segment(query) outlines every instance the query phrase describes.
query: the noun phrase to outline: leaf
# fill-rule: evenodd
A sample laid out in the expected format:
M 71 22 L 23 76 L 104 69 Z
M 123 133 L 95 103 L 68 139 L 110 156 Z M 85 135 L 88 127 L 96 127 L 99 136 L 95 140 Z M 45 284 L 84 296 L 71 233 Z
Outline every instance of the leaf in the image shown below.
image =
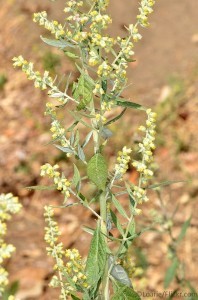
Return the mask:
M 112 131 L 105 127 L 103 127 L 101 133 L 101 134 L 103 138 L 103 139 L 107 140 L 109 138 L 113 135 Z
M 87 170 L 87 174 L 91 182 L 92 181 L 99 189 L 104 190 L 105 190 L 105 188 L 107 180 L 108 172 L 106 160 L 104 158 L 99 152 L 92 157 L 88 163 Z
M 118 287 L 116 292 L 111 298 L 111 300 L 141 300 L 140 296 L 131 288 L 119 282 L 116 282 L 117 287 Z
M 110 269 L 111 267 L 111 271 L 110 274 L 118 281 L 125 285 L 125 286 L 132 287 L 131 280 L 130 280 L 128 275 L 124 268 L 120 265 L 116 265 L 114 261 L 114 257 L 111 255 L 108 260 L 109 266 Z M 112 266 L 113 263 L 113 268 Z
M 13 281 L 15 282 L 12 282 L 10 286 L 7 287 L 2 296 L 1 300 L 8 300 L 9 298 L 9 296 L 13 296 L 16 295 L 16 294 L 19 289 L 19 282 L 17 281 Z
M 81 146 L 79 144 L 78 147 L 78 154 L 79 158 L 83 161 L 85 161 L 85 155 L 83 150 Z
M 72 44 L 64 40 L 56 40 L 45 38 L 41 36 L 40 37 L 44 43 L 45 43 L 51 46 L 63 49 L 67 47 L 71 47 L 74 48 L 76 47 Z
M 78 112 L 74 112 L 69 110 L 67 111 L 72 115 L 75 120 L 81 123 L 85 126 L 89 128 L 93 129 L 93 127 L 84 121 L 80 119 L 82 119 L 82 116 L 80 116 L 79 117 Z
M 177 258 L 175 257 L 172 262 L 171 266 L 167 269 L 165 276 L 164 283 L 164 288 L 168 288 L 170 284 L 174 278 L 176 274 L 177 269 L 179 265 L 179 262 Z
M 65 153 L 73 153 L 73 150 L 67 147 L 65 147 L 58 145 L 53 145 L 60 150 Z
M 186 232 L 189 226 L 190 226 L 191 218 L 191 217 L 187 220 L 186 220 L 182 226 L 180 233 L 176 241 L 177 242 L 179 243 L 184 237 L 186 234 Z
M 91 243 L 89 252 L 86 265 L 86 272 L 88 285 L 92 286 L 90 287 L 95 287 L 102 276 L 104 272 L 105 267 L 106 263 L 106 245 L 104 235 L 100 232 L 100 228 L 99 224 L 98 224 L 93 236 Z
M 83 148 L 88 144 L 93 134 L 93 131 L 92 131 L 88 133 L 85 139 L 85 140 L 81 146 Z
M 71 295 L 72 299 L 75 300 L 79 300 L 81 299 L 76 296 L 72 294 Z
M 74 99 L 75 99 L 80 102 L 77 107 L 77 110 L 80 110 L 86 108 L 86 107 L 93 99 L 93 86 L 90 80 L 89 81 L 89 76 L 85 74 L 81 74 L 78 80 L 78 83 L 74 83 L 73 90 L 74 88 L 73 95 Z
M 129 218 L 127 214 L 124 209 L 120 203 L 112 193 L 112 201 L 119 213 L 123 216 L 128 220 L 129 220 Z
M 117 116 L 104 124 L 104 126 L 110 125 L 111 124 L 115 122 L 121 118 L 127 109 L 128 108 L 124 108 L 122 112 Z
M 64 54 L 68 56 L 70 58 L 75 59 L 79 58 L 75 53 L 68 51 L 64 51 Z
M 159 187 L 168 186 L 175 183 L 187 182 L 185 181 L 180 181 L 174 180 L 176 181 L 166 181 L 159 183 L 148 186 L 147 189 L 154 189 Z
M 135 222 L 133 219 L 130 223 L 129 228 L 129 232 L 131 236 L 134 236 L 135 234 Z
M 66 130 L 69 132 L 73 131 L 73 130 L 79 122 L 80 121 L 77 121 L 73 122 L 73 124 Z
M 120 223 L 117 217 L 111 209 L 110 211 L 111 217 L 114 224 L 119 231 L 122 236 L 124 236 L 124 231 L 121 224 Z
M 75 187 L 76 187 L 77 191 L 81 190 L 80 189 L 81 177 L 78 169 L 74 163 L 74 174 L 72 182 Z
M 45 186 L 40 185 L 36 186 L 32 186 L 26 187 L 27 189 L 32 190 L 36 190 L 40 191 L 45 190 L 55 190 L 56 188 L 56 186 L 55 185 L 49 186 Z
M 146 108 L 139 104 L 132 102 L 123 100 L 123 98 L 116 98 L 115 101 L 116 101 L 116 105 L 125 107 L 126 108 L 131 108 L 139 110 L 146 110 Z
M 94 234 L 94 229 L 91 228 L 87 226 L 83 225 L 82 228 L 84 231 L 92 235 Z

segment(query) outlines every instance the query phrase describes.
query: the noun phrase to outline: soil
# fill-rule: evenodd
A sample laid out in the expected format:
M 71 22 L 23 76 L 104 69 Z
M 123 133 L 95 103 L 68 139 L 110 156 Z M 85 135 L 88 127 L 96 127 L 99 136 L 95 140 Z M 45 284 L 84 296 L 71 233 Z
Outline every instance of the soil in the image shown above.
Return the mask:
M 62 198 L 58 193 L 30 191 L 24 187 L 43 183 L 39 174 L 40 165 L 46 162 L 60 161 L 61 166 L 67 170 L 67 176 L 72 176 L 72 170 L 68 163 L 52 145 L 45 145 L 50 141 L 49 122 L 43 115 L 44 107 L 47 98 L 46 94 L 35 89 L 21 72 L 13 69 L 11 60 L 13 56 L 21 54 L 29 60 L 34 61 L 39 70 L 43 69 L 42 60 L 48 50 L 38 37 L 46 32 L 31 21 L 32 12 L 46 10 L 51 18 L 61 20 L 64 1 L 57 1 L 53 3 L 47 1 L 1 0 L 0 18 L 2 26 L 0 28 L 0 73 L 6 76 L 7 82 L 0 91 L 0 123 L 1 127 L 0 146 L 0 180 L 1 192 L 11 192 L 19 197 L 24 209 L 9 223 L 8 238 L 18 249 L 6 266 L 10 273 L 10 281 L 19 281 L 18 300 L 57 300 L 57 291 L 49 288 L 48 283 L 53 273 L 53 262 L 45 255 L 43 208 L 45 204 L 60 205 Z M 131 64 L 129 70 L 129 81 L 133 83 L 126 91 L 124 96 L 144 105 L 153 107 L 159 112 L 158 147 L 155 154 L 158 167 L 156 173 L 158 182 L 162 180 L 191 180 L 171 186 L 171 197 L 168 189 L 163 192 L 164 201 L 168 204 L 168 214 L 173 210 L 177 202 L 180 206 L 174 220 L 174 235 L 178 233 L 184 221 L 192 214 L 191 226 L 184 241 L 178 251 L 181 259 L 185 262 L 187 277 L 195 287 L 198 280 L 197 264 L 198 260 L 197 231 L 198 222 L 196 217 L 198 186 L 197 178 L 198 170 L 197 136 L 198 114 L 197 108 L 198 104 L 198 39 L 197 18 L 198 4 L 197 0 L 162 0 L 157 2 L 155 11 L 150 20 L 151 26 L 146 30 L 142 31 L 143 39 L 136 47 L 136 62 Z M 170 263 L 167 257 L 167 246 L 170 242 L 167 235 L 160 235 L 155 232 L 146 232 L 140 239 L 137 245 L 147 258 L 148 267 L 144 274 L 145 281 L 139 278 L 134 279 L 138 289 L 149 291 L 163 291 L 163 280 L 165 271 Z M 82 231 L 81 225 L 95 224 L 95 218 L 81 208 L 77 210 L 71 208 L 66 210 L 56 209 L 56 216 L 62 231 L 62 240 L 66 247 L 77 247 L 83 256 L 85 255 L 91 237 Z M 133 142 L 136 137 L 135 130 L 144 119 L 142 114 L 129 111 L 125 116 L 125 122 L 121 123 L 112 143 L 107 149 L 107 155 L 110 161 L 114 161 L 114 153 L 126 143 Z M 124 35 L 124 25 L 133 22 L 139 1 L 116 1 L 111 2 L 110 11 L 115 21 L 109 32 L 116 34 Z M 150 221 L 149 211 L 153 209 L 160 210 L 156 195 L 152 194 L 151 200 L 145 207 L 145 211 L 140 219 L 140 226 Z M 73 71 L 74 79 L 76 75 L 72 62 L 61 59 L 61 66 L 55 70 L 68 74 Z M 136 180 L 136 174 L 130 169 L 127 175 L 131 181 Z M 113 144 L 115 151 L 111 151 Z M 150 299 L 159 299 L 155 296 Z

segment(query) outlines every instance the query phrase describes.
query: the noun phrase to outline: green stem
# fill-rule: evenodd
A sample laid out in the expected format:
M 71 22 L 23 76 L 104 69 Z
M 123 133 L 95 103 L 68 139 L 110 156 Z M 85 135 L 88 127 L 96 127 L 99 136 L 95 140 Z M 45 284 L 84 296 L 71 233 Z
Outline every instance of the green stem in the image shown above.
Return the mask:
M 106 224 L 107 218 L 107 193 L 106 195 L 104 191 L 100 197 L 100 214 L 102 219 L 101 226 L 101 232 L 106 236 L 108 235 L 107 230 Z M 109 284 L 108 267 L 108 260 L 106 260 L 106 264 L 102 280 L 102 300 L 109 300 Z M 105 241 L 107 245 L 108 241 L 108 240 L 105 236 Z

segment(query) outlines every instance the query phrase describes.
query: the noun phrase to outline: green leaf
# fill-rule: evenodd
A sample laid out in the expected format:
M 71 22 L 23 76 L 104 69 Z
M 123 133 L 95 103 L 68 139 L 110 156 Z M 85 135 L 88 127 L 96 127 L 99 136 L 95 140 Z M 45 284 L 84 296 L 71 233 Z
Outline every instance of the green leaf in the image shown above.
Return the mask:
M 168 186 L 175 183 L 187 182 L 185 181 L 180 181 L 174 180 L 176 181 L 166 181 L 159 183 L 148 186 L 147 189 L 154 189 L 159 187 Z
M 15 282 L 11 283 L 11 285 L 7 287 L 2 296 L 1 300 L 8 300 L 9 296 L 13 296 L 16 295 L 16 294 L 19 289 L 19 282 L 17 281 L 13 281 Z
M 79 58 L 75 53 L 68 51 L 64 51 L 64 54 L 70 58 L 75 59 Z
M 40 185 L 36 186 L 32 186 L 26 187 L 27 189 L 32 190 L 36 190 L 40 191 L 45 190 L 55 190 L 56 188 L 56 186 L 55 185 L 49 186 L 45 186 Z
M 176 241 L 177 242 L 179 243 L 184 237 L 186 234 L 186 232 L 189 226 L 190 226 L 191 218 L 191 217 L 187 220 L 186 220 L 182 226 L 180 233 Z
M 75 164 L 74 165 L 74 174 L 72 182 L 75 187 L 76 187 L 76 188 L 78 192 L 80 188 L 81 178 L 79 171 Z
M 106 185 L 108 174 L 107 164 L 105 159 L 99 152 L 92 157 L 88 163 L 87 168 L 87 174 L 89 178 L 99 189 L 104 190 Z
M 164 288 L 168 288 L 170 284 L 174 278 L 176 274 L 177 269 L 179 265 L 179 262 L 177 258 L 175 257 L 172 262 L 171 266 L 167 269 L 165 276 L 164 283 Z
M 122 236 L 124 235 L 124 231 L 121 224 L 120 223 L 120 222 L 117 217 L 112 210 L 110 210 L 111 218 L 114 224 Z
M 77 110 L 80 110 L 86 108 L 86 107 L 93 99 L 93 85 L 90 80 L 88 75 L 84 74 L 81 74 L 78 80 L 78 83 L 74 83 L 73 90 L 73 96 L 76 100 L 80 102 L 77 107 Z
M 128 220 L 129 220 L 129 218 L 127 214 L 124 209 L 120 203 L 112 193 L 112 201 L 119 213 L 123 216 Z
M 127 109 L 128 108 L 124 108 L 122 112 L 117 116 L 104 124 L 104 126 L 110 125 L 111 124 L 115 122 L 121 118 Z
M 72 299 L 75 300 L 79 300 L 81 299 L 76 296 L 72 294 L 71 295 Z
M 99 224 L 98 224 L 93 236 L 91 243 L 89 252 L 86 265 L 86 269 L 87 281 L 88 283 L 92 288 L 96 286 L 101 277 L 104 272 L 105 267 L 106 263 L 106 246 L 105 239 L 104 235 L 100 232 L 100 228 Z
M 115 294 L 111 297 L 111 300 L 141 300 L 140 296 L 131 288 L 119 282 L 116 282 L 117 290 Z
M 85 126 L 89 128 L 93 129 L 93 127 L 84 121 L 80 119 L 82 119 L 82 116 L 79 116 L 78 112 L 74 111 L 72 111 L 68 110 L 68 112 L 72 115 L 75 120 L 81 123 Z
M 45 43 L 51 46 L 63 49 L 67 47 L 71 47 L 75 48 L 76 47 L 72 44 L 64 40 L 56 40 L 45 38 L 41 36 L 40 37 L 44 43 Z
M 116 101 L 116 105 L 121 106 L 127 108 L 131 108 L 139 110 L 146 110 L 146 108 L 139 104 L 132 102 L 123 100 L 123 98 L 116 98 L 115 101 Z
M 111 268 L 111 273 L 110 271 L 111 276 L 112 276 L 118 281 L 126 286 L 131 287 L 132 287 L 131 280 L 130 280 L 128 275 L 124 268 L 120 265 L 116 265 L 114 262 L 114 258 L 111 254 L 111 256 L 109 256 L 108 264 L 109 262 L 109 268 Z M 113 268 L 112 266 L 113 263 Z

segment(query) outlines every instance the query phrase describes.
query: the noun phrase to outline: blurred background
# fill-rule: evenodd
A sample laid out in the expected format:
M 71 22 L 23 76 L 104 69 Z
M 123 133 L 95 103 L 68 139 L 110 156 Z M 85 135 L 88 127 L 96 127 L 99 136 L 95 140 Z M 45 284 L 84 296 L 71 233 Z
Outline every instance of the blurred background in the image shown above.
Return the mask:
M 62 200 L 61 195 L 55 192 L 37 192 L 28 190 L 24 187 L 43 183 L 39 175 L 41 165 L 47 162 L 53 163 L 58 162 L 65 168 L 67 176 L 72 176 L 72 167 L 61 153 L 51 145 L 45 145 L 50 141 L 49 120 L 43 114 L 47 97 L 45 93 L 34 89 L 33 84 L 18 70 L 13 70 L 11 58 L 21 54 L 28 60 L 35 62 L 35 68 L 39 70 L 49 70 L 52 75 L 73 73 L 73 79 L 77 78 L 78 74 L 72 62 L 65 57 L 58 51 L 43 44 L 38 36 L 49 34 L 32 21 L 32 13 L 46 9 L 50 19 L 64 20 L 63 10 L 65 1 L 59 0 L 53 3 L 49 1 L 0 0 L 0 110 L 0 193 L 11 192 L 19 197 L 24 207 L 22 211 L 9 225 L 8 240 L 18 248 L 11 260 L 7 262 L 11 282 L 19 281 L 18 300 L 57 299 L 56 292 L 48 288 L 48 283 L 52 275 L 52 262 L 45 254 L 43 211 L 44 204 L 60 204 Z M 198 0 L 158 0 L 150 20 L 150 27 L 142 31 L 143 39 L 136 45 L 135 54 L 136 61 L 130 64 L 128 72 L 130 85 L 123 96 L 135 102 L 151 107 L 158 113 L 157 130 L 157 148 L 155 152 L 156 162 L 155 168 L 156 182 L 167 180 L 180 180 L 185 181 L 163 189 L 161 193 L 169 221 L 172 217 L 173 227 L 173 234 L 178 235 L 182 225 L 192 214 L 191 225 L 183 241 L 177 250 L 179 258 L 185 263 L 186 277 L 195 287 L 198 280 L 197 264 L 198 260 L 197 230 L 198 224 L 197 216 L 198 174 L 197 130 L 198 120 L 198 28 L 197 24 Z M 164 274 L 169 266 L 170 238 L 166 231 L 167 224 L 161 224 L 164 235 L 154 231 L 145 232 L 135 244 L 136 252 L 132 246 L 130 258 L 132 277 L 138 291 L 163 291 Z M 82 255 L 86 254 L 90 237 L 80 229 L 83 224 L 94 224 L 94 219 L 86 211 L 71 209 L 65 210 L 57 209 L 56 214 L 63 234 L 62 239 L 66 247 L 78 247 Z M 106 154 L 110 162 L 114 162 L 116 153 L 125 143 L 129 146 L 137 140 L 137 128 L 145 119 L 145 115 L 129 110 L 119 125 L 111 128 L 114 133 L 113 141 L 107 148 Z M 124 26 L 135 21 L 139 0 L 114 0 L 108 9 L 114 21 L 110 29 L 110 34 L 124 36 Z M 152 192 L 150 201 L 145 207 L 143 215 L 139 219 L 140 227 L 151 224 L 155 218 L 157 223 L 163 214 L 157 195 Z M 130 168 L 126 176 L 134 183 L 138 175 Z M 172 282 L 169 289 L 177 288 L 177 282 Z

